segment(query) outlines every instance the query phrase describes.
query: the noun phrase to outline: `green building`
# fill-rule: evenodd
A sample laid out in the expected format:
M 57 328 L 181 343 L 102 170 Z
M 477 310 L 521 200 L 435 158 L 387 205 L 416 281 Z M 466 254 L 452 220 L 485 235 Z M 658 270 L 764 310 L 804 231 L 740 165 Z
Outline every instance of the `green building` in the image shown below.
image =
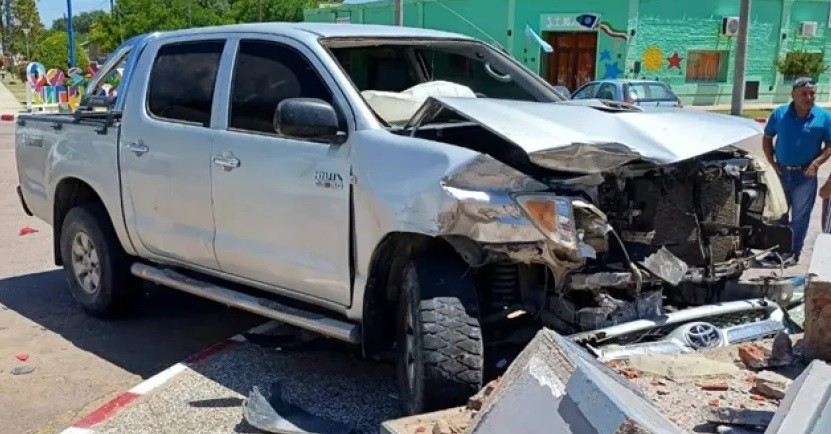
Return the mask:
M 573 91 L 580 85 L 592 79 L 609 78 L 643 78 L 660 80 L 669 83 L 687 105 L 730 104 L 740 0 L 587 0 L 577 1 L 555 0 L 404 0 L 404 25 L 445 30 L 466 34 L 502 47 L 514 57 L 553 84 L 564 85 Z M 746 103 L 788 102 L 792 75 L 806 70 L 804 65 L 817 62 L 831 42 L 831 0 L 752 0 L 745 88 Z M 378 2 L 305 10 L 305 21 L 394 24 L 393 2 L 383 0 Z M 812 73 L 819 82 L 818 101 L 828 101 L 831 76 L 826 72 Z M 525 32 L 528 27 L 554 49 L 549 54 Z M 785 60 L 793 67 L 780 70 L 776 65 L 776 60 Z M 827 66 L 827 57 L 820 60 Z

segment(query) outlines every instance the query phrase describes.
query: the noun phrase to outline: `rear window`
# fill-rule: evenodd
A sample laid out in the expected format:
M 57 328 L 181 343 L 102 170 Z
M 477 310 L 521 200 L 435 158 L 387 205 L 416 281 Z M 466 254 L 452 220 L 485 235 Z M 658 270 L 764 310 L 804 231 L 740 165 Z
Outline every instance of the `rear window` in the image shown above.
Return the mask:
M 627 86 L 630 99 L 637 101 L 673 101 L 677 100 L 677 97 L 671 89 L 666 85 L 662 83 L 634 83 Z

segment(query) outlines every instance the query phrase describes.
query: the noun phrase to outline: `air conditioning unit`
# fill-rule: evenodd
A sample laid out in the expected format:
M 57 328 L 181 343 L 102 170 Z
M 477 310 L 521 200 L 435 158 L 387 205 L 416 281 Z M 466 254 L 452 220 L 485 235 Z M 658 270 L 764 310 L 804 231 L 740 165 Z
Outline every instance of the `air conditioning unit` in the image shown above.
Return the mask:
M 812 38 L 816 36 L 817 31 L 818 27 L 818 23 L 815 21 L 806 21 L 800 23 L 799 32 L 799 36 L 805 38 Z
M 721 36 L 734 36 L 738 35 L 740 18 L 736 16 L 732 16 L 728 17 L 723 17 L 721 31 Z

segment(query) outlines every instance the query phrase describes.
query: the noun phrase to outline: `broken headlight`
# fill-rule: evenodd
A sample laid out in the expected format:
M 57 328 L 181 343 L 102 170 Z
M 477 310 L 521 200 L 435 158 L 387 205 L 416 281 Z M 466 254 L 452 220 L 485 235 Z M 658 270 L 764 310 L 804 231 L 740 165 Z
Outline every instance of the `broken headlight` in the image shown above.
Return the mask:
M 578 239 L 575 225 L 573 205 L 571 199 L 551 194 L 532 193 L 515 195 L 514 199 L 519 206 L 533 224 L 548 238 L 559 246 L 567 250 L 573 251 L 578 249 Z

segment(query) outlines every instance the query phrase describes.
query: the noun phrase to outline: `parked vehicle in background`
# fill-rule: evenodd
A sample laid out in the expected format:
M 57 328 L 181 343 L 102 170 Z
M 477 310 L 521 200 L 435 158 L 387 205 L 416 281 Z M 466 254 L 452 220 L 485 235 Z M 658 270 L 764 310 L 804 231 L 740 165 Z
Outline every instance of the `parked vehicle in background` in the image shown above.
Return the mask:
M 396 359 L 400 406 L 409 414 L 459 405 L 502 371 L 542 325 L 602 351 L 611 344 L 617 353 L 655 347 L 664 350 L 695 349 L 777 332 L 776 305 L 725 289 L 761 251 L 791 244 L 789 228 L 771 224 L 782 188 L 772 170 L 735 145 L 761 139 L 761 126 L 750 119 L 685 110 L 654 111 L 596 100 L 574 101 L 561 97 L 550 85 L 499 49 L 464 35 L 407 27 L 314 23 L 261 23 L 153 33 L 135 37 L 121 45 L 101 68 L 75 114 L 20 114 L 16 131 L 16 155 L 23 209 L 53 226 L 55 264 L 64 266 L 71 295 L 91 314 L 110 318 L 131 307 L 145 279 L 361 346 L 366 357 Z M 115 96 L 100 95 L 105 77 L 123 66 L 123 77 Z M 682 339 L 693 325 L 701 327 L 706 320 L 706 341 Z
M 616 79 L 598 80 L 587 83 L 580 87 L 571 95 L 571 99 L 601 99 L 629 103 L 645 107 L 653 106 L 664 107 L 683 107 L 681 100 L 668 85 L 659 81 L 651 80 Z

